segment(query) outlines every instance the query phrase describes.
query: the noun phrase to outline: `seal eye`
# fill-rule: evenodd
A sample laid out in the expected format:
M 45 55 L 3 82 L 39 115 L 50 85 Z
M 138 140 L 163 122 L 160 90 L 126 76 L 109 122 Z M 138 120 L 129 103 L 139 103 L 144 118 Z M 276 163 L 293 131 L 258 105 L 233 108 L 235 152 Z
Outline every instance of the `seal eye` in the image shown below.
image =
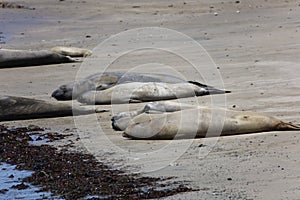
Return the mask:
M 245 116 L 247 115 L 243 116 L 244 119 L 248 119 L 249 116 Z

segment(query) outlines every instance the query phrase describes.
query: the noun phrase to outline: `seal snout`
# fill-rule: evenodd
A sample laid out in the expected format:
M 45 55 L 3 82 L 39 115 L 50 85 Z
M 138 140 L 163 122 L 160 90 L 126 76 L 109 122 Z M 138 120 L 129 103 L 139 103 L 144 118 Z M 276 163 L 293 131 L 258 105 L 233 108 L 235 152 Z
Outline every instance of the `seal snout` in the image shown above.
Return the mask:
M 61 101 L 72 100 L 72 96 L 73 90 L 66 85 L 63 85 L 57 89 L 53 92 L 51 96 L 55 98 L 56 100 Z
M 135 139 L 135 138 L 129 135 L 125 132 L 124 133 L 123 131 L 122 136 L 129 139 Z
M 121 131 L 121 130 L 117 124 L 116 125 L 117 122 L 116 121 L 121 118 L 117 116 L 113 116 L 111 119 L 112 128 L 117 131 Z
M 57 100 L 62 101 L 67 100 L 71 100 L 70 98 L 66 96 L 64 91 L 63 90 L 59 88 L 60 89 L 55 90 L 52 94 L 51 96 L 55 98 Z

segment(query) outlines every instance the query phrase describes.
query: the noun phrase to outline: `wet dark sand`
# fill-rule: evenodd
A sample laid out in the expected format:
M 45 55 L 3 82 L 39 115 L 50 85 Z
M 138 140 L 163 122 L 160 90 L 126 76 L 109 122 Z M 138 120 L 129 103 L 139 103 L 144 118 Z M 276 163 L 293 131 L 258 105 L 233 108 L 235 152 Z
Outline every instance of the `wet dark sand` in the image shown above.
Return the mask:
M 20 177 L 20 183 L 1 190 L 2 194 L 9 198 L 16 197 L 23 192 L 23 198 L 36 198 L 73 199 L 87 198 L 100 199 L 140 199 L 159 198 L 176 194 L 178 193 L 192 191 L 192 189 L 185 186 L 182 183 L 173 181 L 172 178 L 160 178 L 142 177 L 138 174 L 125 174 L 125 171 L 111 169 L 111 167 L 97 160 L 93 155 L 71 151 L 67 150 L 73 145 L 64 145 L 60 151 L 55 147 L 51 146 L 47 143 L 66 138 L 71 135 L 48 132 L 41 128 L 33 126 L 18 128 L 11 128 L 0 126 L 0 150 L 1 154 L 0 161 L 16 166 L 9 176 L 14 176 L 13 173 L 22 173 L 15 170 L 31 170 L 29 171 L 23 171 L 23 177 Z M 7 174 L 7 167 L 1 169 L 1 174 Z M 51 198 L 49 194 L 44 192 L 50 192 L 54 195 Z M 34 188 L 27 183 L 40 187 Z M 10 191 L 16 189 L 20 191 Z M 26 191 L 27 188 L 32 190 Z M 5 183 L 1 183 L 2 187 Z

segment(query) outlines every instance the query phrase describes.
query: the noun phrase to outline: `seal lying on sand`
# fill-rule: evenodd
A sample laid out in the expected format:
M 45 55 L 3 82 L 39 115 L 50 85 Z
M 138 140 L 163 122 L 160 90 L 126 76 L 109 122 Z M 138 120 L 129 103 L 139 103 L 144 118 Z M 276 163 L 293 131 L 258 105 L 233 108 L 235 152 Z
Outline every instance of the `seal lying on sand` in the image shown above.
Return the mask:
M 41 65 L 52 64 L 66 63 L 71 62 L 75 62 L 75 60 L 69 57 L 48 51 L 43 50 L 41 51 L 16 50 L 2 49 L 0 49 L 0 68 L 18 67 L 29 66 Z
M 152 101 L 174 99 L 190 97 L 207 95 L 212 94 L 224 93 L 224 91 L 215 89 L 213 90 L 209 90 L 205 88 L 200 87 L 191 83 L 172 83 L 150 82 L 145 83 L 137 82 L 130 83 L 120 84 L 108 89 L 100 91 L 93 91 L 87 92 L 81 95 L 78 99 L 79 102 L 93 105 L 96 104 L 111 104 L 134 103 L 138 103 Z
M 112 87 L 118 84 L 121 84 L 135 82 L 140 82 L 144 83 L 151 82 L 177 83 L 188 83 L 188 82 L 175 76 L 164 74 L 140 73 L 136 73 L 132 72 L 128 73 L 124 72 L 105 72 L 103 73 L 97 73 L 89 76 L 84 79 L 71 83 L 62 85 L 52 93 L 52 97 L 58 100 L 69 100 L 76 99 L 86 92 L 98 90 L 104 90 Z M 199 87 L 204 88 L 208 90 L 212 93 L 216 93 L 218 91 L 222 91 L 206 85 L 197 82 L 189 81 L 193 84 Z
M 86 57 L 92 55 L 92 51 L 91 51 L 87 49 L 72 47 L 56 46 L 58 47 L 54 47 L 49 50 L 52 52 L 57 53 L 65 56 L 76 57 Z
M 92 108 L 86 108 L 78 106 L 79 107 L 73 107 L 70 105 L 64 103 L 39 100 L 27 98 L 11 96 L 0 96 L 0 121 L 19 120 L 25 119 L 44 118 L 55 117 L 72 116 L 74 111 L 75 114 L 90 114 L 98 111 Z
M 163 139 L 184 138 L 207 137 L 251 133 L 269 131 L 300 130 L 300 127 L 287 123 L 281 121 L 273 117 L 254 112 L 240 111 L 236 111 L 219 108 L 211 108 L 198 106 L 193 108 L 184 107 L 183 110 L 177 111 L 179 107 L 174 107 L 175 112 L 158 114 L 148 114 L 144 113 L 136 115 L 133 119 L 129 121 L 123 135 L 125 137 L 136 139 Z M 155 110 L 164 111 L 159 108 L 168 108 L 168 103 L 167 102 L 160 104 L 158 103 L 151 107 Z M 116 120 L 113 117 L 113 127 L 119 124 L 114 122 L 123 118 L 121 117 Z M 124 112 L 122 115 L 126 117 L 130 116 L 130 112 L 127 116 Z M 123 129 L 125 125 L 123 123 L 123 127 L 118 127 Z M 209 135 L 207 135 L 208 129 L 209 131 Z M 223 121 L 224 119 L 224 123 L 220 123 Z

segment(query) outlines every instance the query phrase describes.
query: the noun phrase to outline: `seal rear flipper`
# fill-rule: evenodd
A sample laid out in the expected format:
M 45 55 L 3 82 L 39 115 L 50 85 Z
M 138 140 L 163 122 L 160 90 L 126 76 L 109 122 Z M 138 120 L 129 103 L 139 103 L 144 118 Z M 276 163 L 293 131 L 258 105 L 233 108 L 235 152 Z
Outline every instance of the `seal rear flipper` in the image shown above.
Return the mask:
M 300 130 L 300 126 L 299 126 L 289 123 L 282 122 L 277 125 L 277 130 Z
M 206 90 L 205 93 L 206 94 L 202 94 L 202 91 L 200 91 L 201 95 L 206 95 L 217 94 L 231 93 L 231 91 L 227 90 L 223 90 L 212 87 L 213 86 L 206 85 L 196 81 L 188 81 L 188 82 L 197 86 L 201 88 Z
M 214 94 L 218 94 L 231 93 L 231 91 L 224 90 L 220 90 L 212 87 L 210 88 L 206 88 L 208 93 L 208 95 Z

